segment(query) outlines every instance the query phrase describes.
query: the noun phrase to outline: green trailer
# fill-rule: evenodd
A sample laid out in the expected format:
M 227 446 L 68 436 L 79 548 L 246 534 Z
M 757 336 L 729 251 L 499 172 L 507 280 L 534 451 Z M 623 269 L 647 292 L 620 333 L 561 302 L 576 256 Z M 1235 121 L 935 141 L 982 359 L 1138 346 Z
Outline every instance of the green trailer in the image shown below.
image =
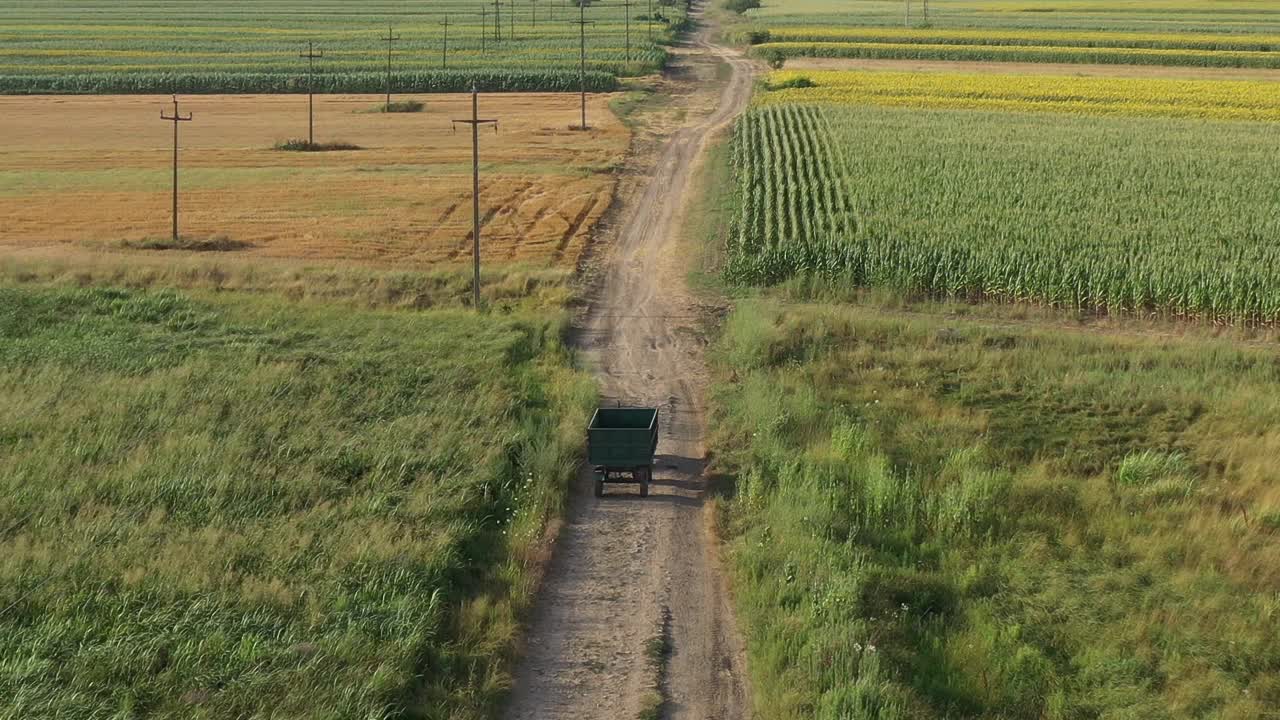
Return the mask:
M 639 482 L 641 496 L 646 498 L 652 476 L 653 462 L 658 440 L 658 412 L 657 408 L 618 407 L 597 409 L 588 427 L 588 461 L 594 468 L 594 492 L 597 497 L 602 497 L 605 483 Z

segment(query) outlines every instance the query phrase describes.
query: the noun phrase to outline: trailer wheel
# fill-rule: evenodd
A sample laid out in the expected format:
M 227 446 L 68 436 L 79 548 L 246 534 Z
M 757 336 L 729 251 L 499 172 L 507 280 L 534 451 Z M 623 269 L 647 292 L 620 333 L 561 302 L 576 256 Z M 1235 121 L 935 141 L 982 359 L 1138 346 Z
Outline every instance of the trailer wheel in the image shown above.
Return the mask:
M 603 497 L 604 485 L 603 476 L 597 475 L 594 484 L 594 496 L 598 498 Z
M 637 474 L 640 480 L 640 495 L 642 498 L 648 496 L 649 492 L 649 482 L 651 478 L 651 468 L 642 468 L 637 471 Z

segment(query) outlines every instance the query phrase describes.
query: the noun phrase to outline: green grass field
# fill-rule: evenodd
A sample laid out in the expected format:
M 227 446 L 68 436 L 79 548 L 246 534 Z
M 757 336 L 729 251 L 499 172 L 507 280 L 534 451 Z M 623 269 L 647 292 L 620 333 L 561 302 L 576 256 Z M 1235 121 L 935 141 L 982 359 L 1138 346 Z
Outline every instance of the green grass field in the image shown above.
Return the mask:
M 809 719 L 988 718 L 1051 720 L 1074 718 L 1270 718 L 1280 704 L 1280 496 L 1273 479 L 1280 376 L 1271 344 L 1252 346 L 1157 326 L 1117 332 L 1055 325 L 1064 319 L 985 309 L 990 319 L 967 321 L 965 305 L 906 312 L 828 302 L 810 290 L 811 303 L 769 299 L 740 302 L 715 352 L 713 436 L 719 472 L 733 478 L 737 493 L 721 507 L 741 626 L 746 636 L 757 717 Z
M 333 2 L 220 0 L 195 6 L 109 0 L 85 0 L 76 3 L 44 0 L 0 7 L 0 92 L 305 92 L 306 61 L 299 57 L 311 41 L 325 56 L 317 62 L 318 84 L 325 93 L 378 91 L 385 78 L 388 26 L 402 39 L 394 44 L 395 82 L 403 93 L 457 89 L 478 76 L 494 89 L 563 90 L 570 76 L 576 81 L 579 60 L 578 9 L 567 0 L 518 0 L 500 5 L 501 29 L 495 29 L 492 3 L 434 0 L 409 6 L 399 2 L 347 3 Z M 588 5 L 587 69 L 611 76 L 644 74 L 658 70 L 667 58 L 664 48 L 685 21 L 685 2 L 676 0 L 637 1 L 628 11 L 616 2 Z M 481 7 L 488 8 L 483 49 Z M 444 45 L 446 16 L 449 22 L 447 57 Z
M 1015 111 L 1034 108 L 1034 98 L 1010 99 L 1008 113 L 880 107 L 875 93 L 850 105 L 782 103 L 752 110 L 738 122 L 733 144 L 738 209 L 724 270 L 736 282 L 770 283 L 801 274 L 827 277 L 850 285 L 888 287 L 912 293 L 1005 301 L 1024 301 L 1120 313 L 1160 313 L 1228 321 L 1273 322 L 1280 318 L 1280 259 L 1273 239 L 1280 236 L 1280 187 L 1271 159 L 1280 152 L 1274 123 L 1082 117 L 1051 107 L 1043 115 Z M 991 99 L 999 92 L 978 88 L 969 97 Z M 1037 78 L 1012 78 L 1016 86 L 1035 86 Z M 1138 92 L 1120 104 L 1150 101 Z
M 0 716 L 19 718 L 279 718 L 488 717 L 502 695 L 519 612 L 526 604 L 545 521 L 557 513 L 580 453 L 580 430 L 595 396 L 593 386 L 568 367 L 554 278 L 515 273 L 486 285 L 493 315 L 452 308 L 467 289 L 461 276 L 241 267 L 178 260 L 164 265 L 4 266 L 0 286 L 0 552 Z

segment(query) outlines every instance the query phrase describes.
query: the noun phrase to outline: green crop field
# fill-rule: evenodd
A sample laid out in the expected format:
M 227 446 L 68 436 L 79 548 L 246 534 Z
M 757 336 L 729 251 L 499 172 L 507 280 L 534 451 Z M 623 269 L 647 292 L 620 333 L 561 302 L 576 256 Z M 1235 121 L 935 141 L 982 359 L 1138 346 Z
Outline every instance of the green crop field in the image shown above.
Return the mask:
M 1273 343 L 1249 348 L 1224 339 L 1131 330 L 1112 333 L 1035 324 L 1040 317 L 995 312 L 989 320 L 964 320 L 965 306 L 911 307 L 895 312 L 837 304 L 801 304 L 768 299 L 739 303 L 715 352 L 713 436 L 719 473 L 734 478 L 735 495 L 722 506 L 722 522 L 753 682 L 755 716 L 775 720 L 998 718 L 1013 720 L 1103 718 L 1265 720 L 1280 706 L 1280 501 L 1274 470 L 1280 379 Z
M 0 718 L 469 718 L 490 716 L 504 688 L 518 612 L 530 599 L 529 563 L 576 467 L 594 386 L 567 367 L 553 285 L 565 279 L 517 273 L 486 287 L 495 315 L 446 308 L 468 292 L 463 276 L 232 268 L 176 261 L 170 265 L 40 267 L 5 265 L 0 287 L 0 610 Z M 541 283 L 553 304 L 521 309 Z
M 731 0 L 730 6 L 746 10 L 733 34 L 756 45 L 752 51 L 778 65 L 793 57 L 912 59 L 1280 68 L 1280 5 L 1262 0 L 1230 0 L 1222 3 L 1203 0 L 1166 0 L 1115 2 L 1104 0 L 1002 0 L 930 3 L 926 19 L 923 0 L 912 2 L 909 16 L 906 3 L 859 0 L 806 0 L 802 2 L 765 1 L 759 8 L 753 0 Z
M 1280 319 L 1280 175 L 1273 172 L 1280 142 L 1275 123 L 1081 117 L 1051 104 L 1044 114 L 878 107 L 881 96 L 873 91 L 847 105 L 779 102 L 752 110 L 738 122 L 732 145 L 739 204 L 728 246 L 726 272 L 734 281 L 771 283 L 796 275 L 822 276 L 848 284 L 888 287 L 912 293 L 1044 303 L 1060 307 L 1270 322 Z M 994 98 L 993 84 L 1026 92 L 991 106 L 1035 110 L 1037 78 L 974 78 L 973 98 Z M 934 90 L 970 81 L 960 75 L 923 78 L 940 87 L 906 92 L 906 105 L 928 104 Z M 1156 115 L 1169 111 L 1172 95 L 1137 93 L 1118 103 L 1138 102 Z M 1070 106 L 1090 107 L 1089 84 L 1083 81 Z M 818 86 L 813 100 L 840 99 Z M 810 89 L 782 89 L 802 100 Z M 1249 96 L 1223 92 L 1233 103 Z
M 311 41 L 325 56 L 317 62 L 320 87 L 327 92 L 369 92 L 385 85 L 388 27 L 401 39 L 393 45 L 394 82 L 401 91 L 423 92 L 458 89 L 477 76 L 494 89 L 564 90 L 567 76 L 576 80 L 579 61 L 578 7 L 567 0 L 517 0 L 497 6 L 501 25 L 495 28 L 492 3 L 431 0 L 409 6 L 399 2 L 363 3 L 227 0 L 190 5 L 111 0 L 43 1 L 0 5 L 0 93 L 72 92 L 305 92 L 306 61 L 299 57 Z M 605 76 L 646 74 L 658 70 L 667 59 L 664 46 L 685 23 L 684 0 L 634 1 L 629 10 L 618 2 L 595 2 L 587 6 L 587 69 Z M 613 89 L 597 76 L 595 89 Z M 447 56 L 444 22 L 449 19 Z M 482 27 L 481 7 L 489 12 Z
M 1280 33 L 1280 7 L 1272 0 L 933 0 L 929 5 L 928 25 L 935 28 L 1049 29 L 1164 32 Z M 759 7 L 746 9 L 744 17 L 760 28 L 814 27 L 899 26 L 924 24 L 923 0 L 912 0 L 910 22 L 906 22 L 905 2 L 898 0 L 758 0 Z M 735 4 L 754 5 L 753 0 L 736 0 Z

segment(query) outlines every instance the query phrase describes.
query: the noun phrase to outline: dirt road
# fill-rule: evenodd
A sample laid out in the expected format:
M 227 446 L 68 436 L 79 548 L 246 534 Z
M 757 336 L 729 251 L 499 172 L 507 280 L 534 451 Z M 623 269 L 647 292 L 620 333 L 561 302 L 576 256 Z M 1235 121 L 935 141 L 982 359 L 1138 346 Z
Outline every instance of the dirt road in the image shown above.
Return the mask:
M 654 685 L 659 676 L 647 647 L 654 638 L 665 637 L 672 647 L 659 689 L 663 717 L 729 720 L 747 715 L 744 656 L 705 521 L 703 506 L 705 347 L 697 303 L 685 287 L 686 268 L 677 247 L 683 201 L 689 191 L 691 172 L 709 138 L 745 107 L 751 90 L 752 66 L 741 56 L 700 39 L 682 50 L 669 73 L 691 98 L 688 119 L 668 136 L 646 181 L 624 202 L 617 238 L 607 252 L 596 296 L 578 331 L 580 351 L 599 377 L 605 401 L 659 406 L 662 426 L 654 484 L 649 498 L 639 499 L 634 485 L 612 486 L 601 500 L 592 497 L 589 475 L 580 476 L 531 625 L 524 661 L 518 670 L 507 716 L 515 720 L 560 718 L 630 720 L 656 700 Z M 727 82 L 716 82 L 716 66 L 724 62 L 732 71 Z

